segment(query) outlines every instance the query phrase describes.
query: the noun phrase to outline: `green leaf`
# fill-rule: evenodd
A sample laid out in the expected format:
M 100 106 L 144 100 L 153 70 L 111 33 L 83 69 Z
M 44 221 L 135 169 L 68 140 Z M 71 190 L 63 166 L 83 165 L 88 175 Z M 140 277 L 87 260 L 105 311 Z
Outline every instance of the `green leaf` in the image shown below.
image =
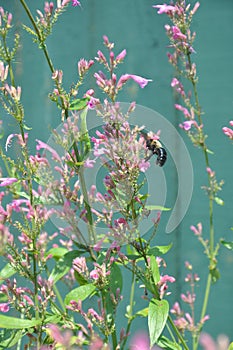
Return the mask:
M 23 126 L 23 128 L 26 130 L 32 130 L 32 127 L 28 127 L 25 123 Z
M 111 296 L 111 292 L 114 295 L 116 295 L 116 291 L 119 287 L 121 292 L 122 288 L 122 275 L 120 267 L 115 263 L 113 263 L 111 267 L 110 279 L 109 284 L 110 287 L 109 292 L 106 293 L 106 307 L 107 313 L 109 316 L 114 314 L 115 307 L 116 307 L 112 300 Z
M 22 329 L 34 327 L 40 324 L 41 324 L 41 320 L 31 319 L 33 320 L 22 319 L 8 316 L 2 315 L 0 315 L 0 328 L 15 329 Z
M 182 347 L 177 343 L 173 342 L 167 338 L 163 336 L 162 335 L 159 339 L 159 340 L 157 344 L 159 347 L 169 350 L 182 350 Z
M 141 310 L 138 311 L 135 315 L 135 316 L 148 317 L 148 309 L 149 311 L 148 307 L 146 308 L 145 308 Z
M 169 309 L 169 305 L 167 301 L 165 300 L 160 300 L 152 299 L 150 303 L 149 304 L 148 323 L 150 339 L 150 346 L 152 347 L 158 340 L 165 326 L 167 320 Z
M 113 294 L 115 294 L 117 288 L 120 288 L 120 291 L 122 291 L 122 275 L 121 270 L 118 264 L 117 263 L 113 263 L 111 267 L 110 280 L 110 289 Z
M 70 301 L 73 300 L 77 301 L 77 303 L 80 299 L 81 301 L 85 300 L 88 297 L 94 292 L 96 288 L 94 284 L 88 284 L 81 286 L 73 290 L 67 294 L 64 301 L 66 305 L 69 305 Z
M 70 103 L 69 110 L 82 110 L 87 107 L 87 104 L 90 99 L 91 98 L 84 98 L 82 99 L 76 99 Z
M 18 341 L 22 338 L 23 334 L 22 330 L 14 331 L 13 331 L 9 329 L 5 329 L 0 331 L 0 349 L 8 349 L 15 345 Z
M 14 275 L 16 272 L 10 264 L 6 264 L 0 272 L 0 286 L 3 282 L 4 284 L 4 280 Z
M 148 255 L 159 256 L 166 254 L 171 248 L 173 244 L 172 243 L 166 246 L 159 246 L 151 247 L 148 251 L 147 253 Z
M 51 248 L 47 253 L 46 251 L 46 256 L 51 255 L 52 255 L 52 257 L 56 260 L 57 260 L 64 256 L 68 251 L 66 248 L 60 247 L 56 247 L 58 248 Z
M 151 210 L 167 211 L 170 211 L 171 209 L 172 208 L 167 208 L 162 206 L 154 205 L 148 205 L 144 207 L 149 210 Z
M 233 250 L 233 242 L 229 242 L 222 240 L 220 240 L 221 244 L 223 244 L 227 249 L 232 250 Z
M 156 284 L 160 281 L 160 274 L 159 269 L 155 256 L 151 256 L 150 259 L 150 267 L 152 274 L 155 285 Z
M 51 279 L 56 283 L 59 280 L 66 274 L 67 274 L 71 267 L 72 267 L 73 259 L 81 255 L 81 252 L 77 250 L 74 250 L 67 253 L 60 258 L 56 264 L 49 277 Z
M 215 202 L 219 205 L 223 206 L 224 205 L 224 201 L 220 198 L 218 197 L 214 197 Z
M 233 343 L 232 341 L 229 345 L 228 350 L 233 350 Z

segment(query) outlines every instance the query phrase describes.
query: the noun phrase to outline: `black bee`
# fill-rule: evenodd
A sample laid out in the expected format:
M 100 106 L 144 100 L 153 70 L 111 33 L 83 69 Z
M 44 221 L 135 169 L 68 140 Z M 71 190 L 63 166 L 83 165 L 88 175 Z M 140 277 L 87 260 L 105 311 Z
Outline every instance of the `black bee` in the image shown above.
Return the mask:
M 146 141 L 146 146 L 152 153 L 151 155 L 146 158 L 146 161 L 150 159 L 153 155 L 157 155 L 157 157 L 156 164 L 157 164 L 161 167 L 165 164 L 167 157 L 167 153 L 165 149 L 163 148 L 161 143 L 160 142 L 160 141 L 153 139 L 148 136 L 148 134 L 142 132 L 142 134 Z

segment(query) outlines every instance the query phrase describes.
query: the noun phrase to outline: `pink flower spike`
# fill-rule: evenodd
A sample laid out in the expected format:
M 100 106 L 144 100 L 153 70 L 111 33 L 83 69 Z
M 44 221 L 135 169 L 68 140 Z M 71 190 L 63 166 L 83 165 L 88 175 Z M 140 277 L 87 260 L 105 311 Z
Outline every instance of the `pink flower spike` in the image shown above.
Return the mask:
M 80 6 L 81 6 L 81 3 L 77 0 L 72 0 L 72 5 L 73 7 Z
M 1 183 L 0 186 L 0 187 L 7 186 L 11 185 L 11 184 L 16 182 L 19 180 L 15 178 L 0 178 Z

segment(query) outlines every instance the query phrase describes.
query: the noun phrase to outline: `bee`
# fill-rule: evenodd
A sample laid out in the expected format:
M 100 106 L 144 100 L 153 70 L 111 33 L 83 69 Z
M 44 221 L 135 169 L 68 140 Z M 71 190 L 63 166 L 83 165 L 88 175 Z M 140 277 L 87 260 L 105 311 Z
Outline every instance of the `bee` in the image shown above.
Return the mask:
M 161 167 L 165 164 L 167 157 L 167 153 L 165 149 L 166 148 L 163 148 L 161 143 L 160 142 L 160 141 L 150 138 L 147 133 L 141 132 L 142 135 L 146 141 L 146 146 L 152 153 L 144 160 L 148 161 L 153 155 L 157 155 L 157 157 L 156 164 L 157 164 Z

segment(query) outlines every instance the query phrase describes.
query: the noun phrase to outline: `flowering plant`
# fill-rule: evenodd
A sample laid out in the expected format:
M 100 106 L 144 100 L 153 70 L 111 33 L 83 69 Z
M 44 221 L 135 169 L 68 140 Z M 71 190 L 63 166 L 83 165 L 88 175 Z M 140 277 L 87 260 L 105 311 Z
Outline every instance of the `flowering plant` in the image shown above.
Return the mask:
M 188 272 L 185 280 L 191 288 L 181 295 L 181 300 L 190 308 L 190 312 L 183 311 L 178 300 L 170 309 L 168 285 L 175 282 L 175 278 L 166 273 L 165 255 L 172 246 L 153 245 L 160 219 L 160 212 L 169 210 L 162 205 L 148 204 L 150 194 L 147 190 L 146 175 L 152 159 L 156 159 L 157 165 L 163 166 L 167 159 L 167 152 L 160 141 L 160 131 L 146 131 L 147 125 L 132 125 L 131 118 L 137 109 L 135 101 L 128 105 L 126 111 L 118 100 L 118 94 L 130 79 L 142 89 L 152 80 L 133 74 L 126 73 L 118 77 L 115 71 L 125 58 L 126 49 L 115 55 L 114 45 L 107 36 L 103 36 L 105 52 L 99 50 L 94 60 L 80 59 L 77 66 L 78 80 L 66 90 L 62 70 L 55 68 L 47 46 L 47 39 L 59 17 L 71 4 L 80 7 L 80 2 L 67 0 L 44 3 L 44 10 L 37 10 L 37 15 L 33 16 L 25 0 L 19 0 L 31 23 L 23 26 L 43 52 L 55 86 L 49 97 L 61 112 L 61 123 L 47 142 L 36 139 L 36 153 L 29 150 L 30 128 L 26 123 L 21 88 L 15 79 L 14 62 L 20 43 L 20 37 L 16 32 L 13 43 L 9 39 L 13 25 L 13 15 L 0 7 L 0 33 L 1 39 L 0 56 L 1 104 L 4 111 L 16 120 L 18 130 L 5 139 L 5 148 L 0 149 L 2 162 L 0 204 L 1 252 L 5 262 L 0 274 L 0 323 L 1 327 L 0 342 L 2 348 L 21 347 L 37 349 L 148 349 L 157 346 L 167 349 L 190 349 L 187 333 L 192 335 L 192 349 L 197 349 L 204 324 L 208 320 L 207 307 L 211 284 L 219 278 L 216 258 L 221 244 L 214 244 L 213 203 L 224 204 L 218 193 L 221 189 L 222 181 L 218 182 L 209 162 L 209 155 L 197 90 L 197 76 L 196 65 L 192 62 L 195 34 L 190 29 L 192 18 L 199 6 L 198 2 L 192 7 L 181 0 L 169 5 L 154 5 L 160 15 L 166 13 L 173 24 L 164 26 L 170 42 L 169 61 L 176 70 L 171 83 L 181 102 L 175 104 L 175 108 L 183 113 L 185 119 L 180 125 L 190 138 L 193 144 L 201 149 L 204 155 L 208 185 L 204 187 L 209 199 L 209 240 L 204 237 L 202 223 L 190 227 L 202 244 L 209 261 L 209 271 L 202 309 L 199 320 L 195 322 L 195 285 L 200 279 L 189 262 L 184 263 Z M 89 73 L 98 63 L 102 68 L 94 73 L 96 84 L 105 97 L 102 101 L 91 87 L 81 95 L 80 89 Z M 125 327 L 120 327 L 118 316 L 124 294 L 123 283 L 129 273 L 131 279 L 130 294 L 125 312 Z M 139 334 L 131 338 L 132 323 L 138 318 L 148 319 L 149 338 Z M 88 117 L 93 115 L 101 121 L 92 133 L 88 126 Z M 135 291 L 139 287 L 144 304 L 139 310 L 136 306 Z M 8 156 L 9 149 L 15 141 L 20 147 L 20 155 Z M 93 172 L 99 163 L 102 173 L 96 187 Z M 152 226 L 147 235 L 143 238 L 143 228 L 149 220 Z M 232 129 L 225 127 L 222 131 L 232 140 Z M 222 244 L 232 250 L 233 244 L 222 240 Z M 181 78 L 190 84 L 190 90 L 186 90 Z M 49 220 L 56 226 L 51 228 Z

